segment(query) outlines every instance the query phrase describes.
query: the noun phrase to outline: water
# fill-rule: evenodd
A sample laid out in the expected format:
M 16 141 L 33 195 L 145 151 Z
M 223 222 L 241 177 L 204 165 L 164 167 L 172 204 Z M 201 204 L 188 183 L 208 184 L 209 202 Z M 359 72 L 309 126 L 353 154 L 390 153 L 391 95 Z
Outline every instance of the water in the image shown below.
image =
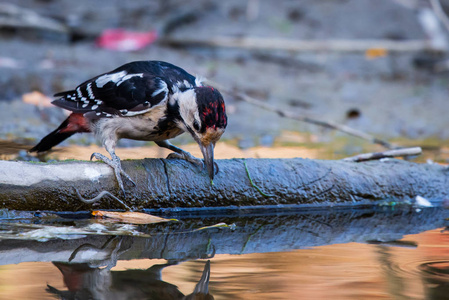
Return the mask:
M 35 216 L 29 213 L 18 214 L 4 211 L 0 224 L 0 299 L 261 299 L 449 299 L 449 233 L 444 231 L 449 215 L 449 210 L 434 208 L 418 210 L 411 207 L 400 208 L 370 208 L 353 210 L 299 210 L 295 209 L 244 211 L 224 211 L 168 213 L 181 221 L 148 225 L 131 225 L 94 220 L 83 214 L 57 216 L 43 213 Z M 230 227 L 205 227 L 226 222 Z

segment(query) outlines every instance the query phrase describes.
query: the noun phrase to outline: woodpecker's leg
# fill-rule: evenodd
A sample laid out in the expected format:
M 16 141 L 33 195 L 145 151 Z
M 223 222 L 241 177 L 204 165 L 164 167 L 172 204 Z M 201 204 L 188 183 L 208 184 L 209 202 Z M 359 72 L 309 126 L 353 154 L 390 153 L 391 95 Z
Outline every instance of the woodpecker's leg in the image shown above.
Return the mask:
M 200 167 L 204 167 L 204 165 L 203 160 L 195 157 L 188 152 L 171 144 L 171 143 L 166 140 L 162 141 L 154 142 L 159 146 L 174 151 L 174 152 L 169 154 L 166 159 L 171 159 L 176 158 L 183 159 L 196 165 Z
M 93 153 L 91 156 L 91 161 L 94 156 L 98 161 L 99 159 L 114 169 L 114 172 L 120 188 L 123 192 L 125 195 L 125 191 L 122 179 L 121 180 L 121 175 L 122 175 L 130 181 L 135 187 L 135 183 L 127 173 L 122 169 L 120 159 L 115 153 L 115 143 L 111 142 L 108 142 L 104 143 L 105 148 L 111 156 L 112 160 L 107 157 L 99 153 Z

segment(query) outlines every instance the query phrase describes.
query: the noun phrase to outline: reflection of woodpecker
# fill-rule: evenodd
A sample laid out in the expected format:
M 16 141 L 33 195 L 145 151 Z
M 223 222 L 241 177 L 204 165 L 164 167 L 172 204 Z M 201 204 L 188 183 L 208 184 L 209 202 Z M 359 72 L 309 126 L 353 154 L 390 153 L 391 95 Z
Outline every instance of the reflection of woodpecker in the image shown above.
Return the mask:
M 131 269 L 123 271 L 111 271 L 107 268 L 102 269 L 90 267 L 88 263 L 70 263 L 54 262 L 54 265 L 62 272 L 64 282 L 69 291 L 61 291 L 49 285 L 46 291 L 63 299 L 154 299 L 179 300 L 183 299 L 196 300 L 212 300 L 215 298 L 209 293 L 210 265 L 210 261 L 207 261 L 201 277 L 192 294 L 185 296 L 181 293 L 175 285 L 166 282 L 161 279 L 161 271 L 166 267 L 178 264 L 175 262 L 170 262 L 165 264 L 155 265 L 145 270 L 141 270 Z
M 204 86 L 201 81 L 177 66 L 159 61 L 141 61 L 126 64 L 112 71 L 93 78 L 81 84 L 73 90 L 56 94 L 60 98 L 52 102 L 55 105 L 71 111 L 71 115 L 55 130 L 42 139 L 30 152 L 45 152 L 77 132 L 93 132 L 102 142 L 112 159 L 96 152 L 91 156 L 103 161 L 113 168 L 120 187 L 124 192 L 122 175 L 132 182 L 131 178 L 122 169 L 119 157 L 115 153 L 116 142 L 122 138 L 155 142 L 159 146 L 173 150 L 171 157 L 182 158 L 194 163 L 203 165 L 201 161 L 185 151 L 166 141 L 187 131 L 200 146 L 210 178 L 214 178 L 214 146 L 224 132 L 227 124 L 224 101 L 220 93 L 212 87 Z
M 192 294 L 185 296 L 183 299 L 207 300 L 211 300 L 215 298 L 210 294 L 209 295 L 209 290 L 210 268 L 210 261 L 207 261 L 203 271 L 202 276 L 200 280 L 197 284 Z

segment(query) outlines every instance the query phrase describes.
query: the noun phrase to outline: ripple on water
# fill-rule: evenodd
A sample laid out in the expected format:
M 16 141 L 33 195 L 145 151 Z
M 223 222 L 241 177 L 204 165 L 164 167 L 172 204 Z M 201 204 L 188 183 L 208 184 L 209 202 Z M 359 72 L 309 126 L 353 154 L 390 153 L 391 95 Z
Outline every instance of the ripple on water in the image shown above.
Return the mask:
M 431 279 L 440 281 L 445 282 L 449 282 L 449 260 L 444 260 L 442 261 L 431 261 L 420 264 L 418 268 L 422 273 L 427 280 Z

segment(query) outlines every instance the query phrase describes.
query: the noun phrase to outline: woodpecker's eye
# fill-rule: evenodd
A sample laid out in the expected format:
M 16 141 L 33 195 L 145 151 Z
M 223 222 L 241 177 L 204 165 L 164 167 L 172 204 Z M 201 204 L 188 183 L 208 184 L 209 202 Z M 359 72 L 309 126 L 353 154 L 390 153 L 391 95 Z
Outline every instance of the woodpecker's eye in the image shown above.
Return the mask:
M 196 120 L 193 122 L 193 126 L 196 131 L 199 131 L 200 129 L 200 128 L 199 124 L 197 120 Z

